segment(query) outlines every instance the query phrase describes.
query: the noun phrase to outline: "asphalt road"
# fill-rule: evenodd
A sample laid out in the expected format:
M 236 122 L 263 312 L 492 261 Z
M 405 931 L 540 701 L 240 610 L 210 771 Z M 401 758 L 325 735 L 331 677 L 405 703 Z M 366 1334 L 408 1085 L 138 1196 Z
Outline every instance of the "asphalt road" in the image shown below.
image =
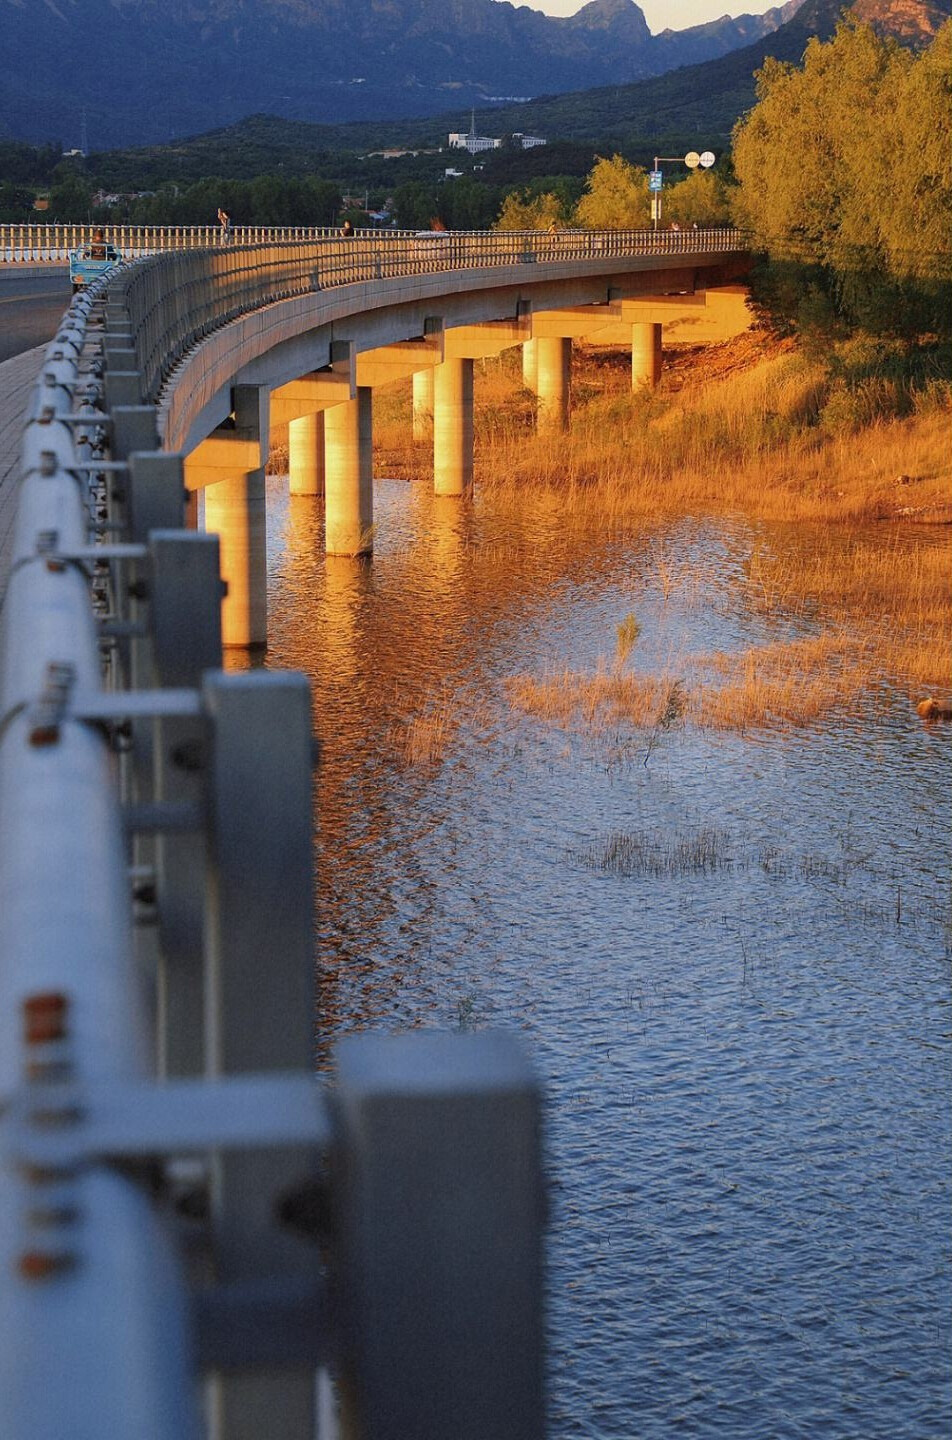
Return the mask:
M 0 264 L 0 362 L 52 339 L 56 332 L 60 318 L 70 303 L 71 291 L 67 266 L 38 267 L 26 269 Z

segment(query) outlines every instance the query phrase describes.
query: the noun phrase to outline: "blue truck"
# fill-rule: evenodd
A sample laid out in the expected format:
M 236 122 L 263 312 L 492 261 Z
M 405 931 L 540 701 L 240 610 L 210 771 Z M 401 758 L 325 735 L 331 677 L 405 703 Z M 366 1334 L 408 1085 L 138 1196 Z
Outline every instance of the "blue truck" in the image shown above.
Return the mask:
M 92 240 L 77 247 L 69 253 L 69 274 L 74 294 L 102 274 L 110 270 L 122 260 L 122 254 L 117 247 L 98 236 L 94 236 Z

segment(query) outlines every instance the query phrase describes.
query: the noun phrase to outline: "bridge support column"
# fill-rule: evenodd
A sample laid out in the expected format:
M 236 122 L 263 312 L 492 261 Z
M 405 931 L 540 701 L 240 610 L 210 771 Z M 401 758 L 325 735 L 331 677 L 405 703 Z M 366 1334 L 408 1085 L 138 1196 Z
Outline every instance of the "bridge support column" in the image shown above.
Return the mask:
M 522 367 L 523 383 L 526 388 L 534 394 L 537 393 L 538 376 L 538 341 L 530 339 L 525 342 L 522 347 Z
M 412 379 L 413 394 L 412 411 L 412 429 L 414 444 L 425 444 L 431 439 L 433 430 L 434 394 L 433 368 L 414 372 Z
M 219 535 L 222 575 L 228 587 L 222 606 L 222 643 L 225 648 L 265 648 L 267 641 L 266 527 L 265 471 L 260 467 L 218 482 L 208 488 L 205 497 L 205 531 Z
M 658 323 L 634 323 L 632 327 L 632 391 L 641 387 L 654 388 L 659 384 L 662 368 L 662 325 Z
M 434 489 L 437 494 L 462 495 L 471 487 L 473 478 L 473 359 L 451 359 L 436 367 L 434 372 Z
M 538 420 L 540 429 L 562 432 L 568 429 L 570 404 L 571 340 L 563 337 L 537 338 L 533 343 L 537 346 L 537 370 Z
M 289 486 L 291 495 L 323 496 L 325 491 L 324 412 L 317 412 L 289 421 Z
M 372 553 L 373 500 L 372 481 L 372 391 L 367 387 L 358 387 L 355 399 L 332 407 L 324 412 L 326 474 L 325 479 L 325 549 L 328 554 L 353 556 Z
M 255 386 L 239 386 L 234 389 L 234 418 L 231 427 L 220 427 L 185 460 L 186 485 L 189 490 L 204 489 L 205 531 L 219 535 L 222 576 L 228 587 L 222 606 L 222 645 L 227 648 L 264 648 L 267 643 L 267 587 L 265 475 L 263 453 L 268 433 L 268 391 Z

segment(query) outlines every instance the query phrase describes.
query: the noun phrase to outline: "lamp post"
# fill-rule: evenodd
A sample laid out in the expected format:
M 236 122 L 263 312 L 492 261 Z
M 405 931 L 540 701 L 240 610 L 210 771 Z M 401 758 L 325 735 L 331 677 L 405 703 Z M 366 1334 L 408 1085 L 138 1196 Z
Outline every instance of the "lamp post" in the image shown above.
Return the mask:
M 653 168 L 648 177 L 652 206 L 651 214 L 654 230 L 658 229 L 662 210 L 661 194 L 663 183 L 663 177 L 660 168 L 661 163 L 677 163 L 682 161 L 691 171 L 699 167 L 707 169 L 715 163 L 715 154 L 710 151 L 701 152 L 689 151 L 685 156 L 670 157 L 654 156 Z

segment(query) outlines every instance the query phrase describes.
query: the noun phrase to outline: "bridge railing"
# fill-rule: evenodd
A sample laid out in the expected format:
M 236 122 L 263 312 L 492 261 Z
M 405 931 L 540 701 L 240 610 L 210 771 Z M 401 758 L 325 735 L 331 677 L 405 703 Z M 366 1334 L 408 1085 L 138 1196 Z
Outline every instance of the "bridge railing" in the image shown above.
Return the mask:
M 213 248 L 225 245 L 306 245 L 341 238 L 337 227 L 289 227 L 235 226 L 230 229 L 227 242 L 219 225 L 169 226 L 110 224 L 99 226 L 76 223 L 34 224 L 0 223 L 0 264 L 63 263 L 73 248 L 91 241 L 98 231 L 129 259 L 175 251 Z M 421 238 L 433 246 L 456 246 L 459 252 L 473 257 L 488 243 L 527 247 L 540 257 L 586 258 L 595 255 L 679 253 L 695 248 L 702 238 L 707 249 L 736 249 L 738 232 L 728 227 L 678 231 L 641 229 L 604 232 L 562 230 L 555 232 L 416 232 L 394 229 L 357 231 L 355 237 L 363 242 L 400 243 Z
M 95 233 L 101 231 L 106 241 L 115 245 L 129 258 L 175 250 L 205 248 L 222 243 L 222 231 L 220 225 L 153 225 L 66 223 L 38 224 L 0 223 L 0 263 L 63 263 L 68 257 L 69 251 L 92 240 Z M 282 227 L 242 226 L 231 229 L 232 242 L 244 244 L 309 242 L 339 234 L 338 229 L 329 227 Z
M 722 254 L 745 249 L 744 233 L 730 227 L 679 232 L 642 230 L 597 232 L 581 230 L 553 232 L 394 232 L 364 231 L 343 239 L 338 233 L 315 242 L 220 246 L 212 250 L 162 255 L 135 266 L 115 287 L 128 311 L 146 398 L 153 399 L 183 353 L 212 329 L 272 301 L 363 281 L 452 270 L 492 268 L 526 264 L 593 263 L 652 257 Z

